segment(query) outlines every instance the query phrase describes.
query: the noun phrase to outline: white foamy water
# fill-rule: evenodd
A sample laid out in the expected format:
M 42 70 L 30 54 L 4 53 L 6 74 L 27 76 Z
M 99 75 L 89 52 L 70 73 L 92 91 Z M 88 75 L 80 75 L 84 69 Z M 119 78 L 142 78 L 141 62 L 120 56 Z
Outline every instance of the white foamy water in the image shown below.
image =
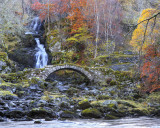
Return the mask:
M 40 39 L 36 37 L 35 39 L 36 43 L 36 48 L 35 48 L 37 51 L 36 55 L 35 53 L 36 61 L 35 68 L 43 68 L 47 65 L 48 61 L 48 56 L 46 52 L 45 48 L 43 44 L 41 44 Z M 38 18 L 40 17 L 35 17 L 32 21 L 29 27 L 31 30 L 31 32 L 27 32 L 25 33 L 26 35 L 29 34 L 33 35 L 37 34 L 37 36 L 39 32 L 42 25 L 41 22 L 42 21 Z
M 1 122 L 0 124 L 0 128 L 160 128 L 160 119 L 156 118 L 140 117 L 142 118 L 127 118 L 112 120 L 94 120 L 96 119 L 90 120 L 81 119 L 77 120 L 70 120 L 62 121 L 56 120 L 47 122 L 42 120 L 42 124 L 34 124 L 34 121 L 29 121 L 31 122 L 26 121 L 22 122 Z
M 48 60 L 48 56 L 45 49 L 43 44 L 40 44 L 40 42 L 39 38 L 35 38 L 37 45 L 36 49 L 38 50 L 36 54 L 35 53 L 36 59 L 36 64 L 35 68 L 44 68 L 47 64 Z

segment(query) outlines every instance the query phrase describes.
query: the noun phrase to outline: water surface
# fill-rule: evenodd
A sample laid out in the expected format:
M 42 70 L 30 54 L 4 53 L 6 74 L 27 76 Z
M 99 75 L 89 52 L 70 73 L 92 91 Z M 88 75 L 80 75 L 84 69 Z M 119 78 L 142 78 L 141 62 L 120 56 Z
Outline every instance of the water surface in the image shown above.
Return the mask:
M 114 120 L 98 120 L 92 119 L 88 120 L 84 119 L 86 120 L 78 119 L 80 120 L 69 120 L 63 121 L 57 120 L 46 122 L 48 121 L 41 120 L 42 122 L 42 124 L 34 124 L 34 121 L 14 122 L 11 121 L 5 122 L 0 123 L 0 128 L 160 128 L 160 118 L 154 118 L 143 117 L 139 118 L 126 118 Z

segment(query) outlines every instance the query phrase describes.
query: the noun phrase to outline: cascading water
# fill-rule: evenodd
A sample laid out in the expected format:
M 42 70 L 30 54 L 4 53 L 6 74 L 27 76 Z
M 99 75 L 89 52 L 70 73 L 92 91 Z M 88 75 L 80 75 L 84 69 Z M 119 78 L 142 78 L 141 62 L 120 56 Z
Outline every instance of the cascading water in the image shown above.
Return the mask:
M 40 44 L 40 42 L 39 38 L 35 38 L 37 45 L 36 49 L 39 51 L 35 54 L 36 58 L 36 62 L 37 60 L 36 65 L 35 67 L 38 68 L 42 68 L 46 66 L 48 61 L 48 56 L 46 52 L 43 44 Z
M 35 68 L 43 68 L 47 65 L 48 61 L 48 56 L 45 49 L 44 45 L 40 43 L 40 39 L 37 37 L 35 38 L 36 44 L 37 44 L 35 50 L 36 48 L 37 52 L 35 55 L 36 59 L 36 63 Z M 39 17 L 35 17 L 32 22 L 30 26 L 30 27 L 33 32 L 28 32 L 25 34 L 30 34 L 35 35 L 33 34 L 38 34 L 42 25 L 41 23 L 41 19 L 40 21 Z
M 31 30 L 32 28 L 37 34 L 38 32 L 39 31 L 41 26 L 41 22 L 39 18 L 40 17 L 35 17 L 32 22 L 30 26 Z

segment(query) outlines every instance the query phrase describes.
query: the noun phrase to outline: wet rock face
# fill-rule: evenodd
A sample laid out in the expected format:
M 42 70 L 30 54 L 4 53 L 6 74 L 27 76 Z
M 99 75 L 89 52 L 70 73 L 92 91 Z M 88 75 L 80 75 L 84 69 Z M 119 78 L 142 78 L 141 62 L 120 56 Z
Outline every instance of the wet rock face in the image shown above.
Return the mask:
M 0 71 L 2 71 L 4 67 L 8 66 L 7 65 L 6 62 L 2 61 L 0 61 Z
M 36 60 L 35 55 L 37 51 L 33 48 L 21 48 L 19 49 L 13 50 L 13 51 L 9 53 L 9 58 L 10 58 L 15 61 L 19 63 L 20 64 L 21 64 L 25 67 L 35 67 L 35 64 Z
M 60 115 L 61 118 L 69 119 L 78 118 L 79 116 L 73 112 L 69 111 L 63 111 Z
M 34 108 L 36 109 L 32 109 L 27 115 L 29 117 L 36 119 L 40 119 L 48 117 L 51 118 L 55 118 L 56 116 L 55 112 L 51 111 L 48 111 L 44 109 L 38 108 Z
M 110 68 L 116 71 L 128 71 L 135 65 L 133 64 L 123 64 L 119 65 L 116 65 L 110 66 Z
M 22 118 L 26 115 L 24 111 L 22 110 L 17 110 L 19 109 L 15 110 L 12 110 L 8 112 L 4 115 L 7 115 L 5 116 L 12 119 L 15 118 Z
M 8 56 L 6 52 L 0 52 L 0 73 L 4 73 L 3 74 L 12 72 L 12 68 L 10 60 L 9 61 Z

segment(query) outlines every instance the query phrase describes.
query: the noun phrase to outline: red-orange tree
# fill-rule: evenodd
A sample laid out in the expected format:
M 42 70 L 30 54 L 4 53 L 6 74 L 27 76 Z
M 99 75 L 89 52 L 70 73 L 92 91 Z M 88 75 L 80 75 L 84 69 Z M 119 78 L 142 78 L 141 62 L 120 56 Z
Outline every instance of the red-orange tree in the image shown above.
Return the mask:
M 72 33 L 76 33 L 76 32 L 78 29 L 87 25 L 85 21 L 85 18 L 86 20 L 84 13 L 86 12 L 84 12 L 86 5 L 86 0 L 73 0 L 70 4 L 69 14 L 67 18 L 70 20 L 71 24 L 71 35 Z
M 143 91 L 148 92 L 152 92 L 156 90 L 156 89 L 160 89 L 160 48 L 159 44 L 155 44 L 157 45 L 150 45 L 150 46 L 146 48 L 146 53 L 144 57 L 144 61 L 143 65 L 141 69 L 141 76 L 143 84 Z
M 43 20 L 50 16 L 53 16 L 55 14 L 53 13 L 55 9 L 55 4 L 51 1 L 48 3 L 41 3 L 36 0 L 34 4 L 31 5 L 31 7 L 33 10 L 38 12 L 39 14 L 39 18 L 40 16 L 41 20 Z

